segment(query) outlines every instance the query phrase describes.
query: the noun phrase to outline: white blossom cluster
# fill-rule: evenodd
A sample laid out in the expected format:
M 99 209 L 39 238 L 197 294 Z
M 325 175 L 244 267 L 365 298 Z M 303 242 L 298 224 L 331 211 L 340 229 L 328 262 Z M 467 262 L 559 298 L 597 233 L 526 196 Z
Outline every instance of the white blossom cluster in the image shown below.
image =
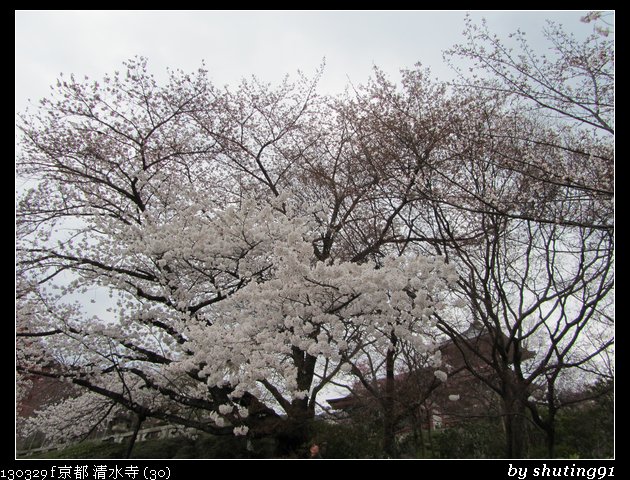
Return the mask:
M 101 378 L 98 373 L 107 366 L 106 358 L 116 359 L 117 368 L 142 370 L 145 381 L 170 388 L 174 384 L 189 397 L 205 398 L 204 385 L 184 379 L 191 373 L 205 380 L 205 387 L 230 387 L 232 402 L 205 413 L 217 427 L 233 425 L 235 434 L 245 434 L 247 411 L 236 404 L 245 391 L 261 397 L 265 389 L 262 382 L 267 381 L 288 401 L 306 398 L 312 393 L 300 383 L 300 372 L 294 356 L 296 350 L 338 366 L 345 372 L 358 346 L 367 341 L 383 353 L 392 348 L 391 335 L 412 345 L 421 352 L 432 352 L 435 346 L 430 334 L 435 322 L 434 313 L 443 307 L 439 299 L 444 287 L 458 279 L 453 268 L 438 257 L 385 257 L 377 268 L 376 264 L 315 260 L 308 221 L 298 216 L 291 217 L 273 206 L 245 199 L 238 207 L 212 211 L 195 204 L 163 220 L 146 214 L 141 228 L 131 225 L 119 231 L 117 244 L 84 246 L 121 259 L 121 266 L 132 261 L 157 277 L 150 282 L 113 274 L 109 286 L 118 290 L 118 322 L 72 320 L 73 314 L 51 323 L 49 328 L 62 327 L 67 334 L 50 339 L 47 346 L 58 355 L 66 351 L 74 363 L 82 365 L 81 375 L 97 384 L 117 381 L 115 377 Z M 55 436 L 64 426 L 83 410 L 72 401 L 44 411 L 35 419 Z M 123 344 L 158 353 L 165 361 L 159 369 Z M 89 274 L 73 282 L 73 289 L 91 280 Z M 148 392 L 141 403 L 150 404 L 156 401 Z M 206 305 L 193 312 L 190 308 L 209 300 Z M 142 297 L 133 296 L 134 289 L 142 289 Z M 69 428 L 67 435 L 75 436 L 81 433 Z M 133 402 L 139 402 L 143 395 L 136 393 Z M 146 301 L 158 297 L 160 302 Z M 121 384 L 112 389 L 120 392 Z
M 287 229 L 285 238 L 274 239 L 273 266 L 266 281 L 250 283 L 216 306 L 212 314 L 212 326 L 193 322 L 185 331 L 190 341 L 188 347 L 195 353 L 188 361 L 206 366 L 199 373 L 206 378 L 209 386 L 229 385 L 234 388 L 232 396 L 237 399 L 245 392 L 259 392 L 261 380 L 270 379 L 292 399 L 303 398 L 310 393 L 299 388 L 297 365 L 291 359 L 296 349 L 313 357 L 324 358 L 335 364 L 341 363 L 350 356 L 360 342 L 371 341 L 381 353 L 392 348 L 391 335 L 408 342 L 420 351 L 430 351 L 435 347 L 428 334 L 436 322 L 432 314 L 442 306 L 437 300 L 441 289 L 457 278 L 453 269 L 438 257 L 387 257 L 378 269 L 370 261 L 360 265 L 348 262 L 314 262 L 312 245 L 303 239 L 307 236 L 298 230 Z
M 49 443 L 56 444 L 84 438 L 96 425 L 100 425 L 102 430 L 108 425 L 108 421 L 117 413 L 123 410 L 119 407 L 111 407 L 111 402 L 99 395 L 88 392 L 76 397 L 71 397 L 48 406 L 44 409 L 36 412 L 34 416 L 26 420 L 23 431 L 25 436 L 38 432 L 44 432 Z

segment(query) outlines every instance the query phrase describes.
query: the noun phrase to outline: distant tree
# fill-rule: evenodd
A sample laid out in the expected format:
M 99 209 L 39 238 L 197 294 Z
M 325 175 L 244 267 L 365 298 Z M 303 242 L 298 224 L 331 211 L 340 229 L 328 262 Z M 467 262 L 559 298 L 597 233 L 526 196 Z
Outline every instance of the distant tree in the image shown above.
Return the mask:
M 469 272 L 467 277 L 462 276 L 460 284 L 471 300 L 470 311 L 473 318 L 480 322 L 492 339 L 492 348 L 487 352 L 479 349 L 445 318 L 439 324 L 462 350 L 472 351 L 476 361 L 489 367 L 494 375 L 477 375 L 504 400 L 504 417 L 508 434 L 507 456 L 525 455 L 525 427 L 527 409 L 533 413 L 536 424 L 548 432 L 549 455 L 553 456 L 553 431 L 554 415 L 558 404 L 554 403 L 556 383 L 569 371 L 586 367 L 613 346 L 613 332 L 608 324 L 614 313 L 609 297 L 613 286 L 611 248 L 601 242 L 601 234 L 581 231 L 562 232 L 555 226 L 514 225 L 514 221 L 500 224 L 511 230 L 498 231 L 489 229 L 484 241 L 485 247 L 476 252 L 453 242 L 458 263 Z M 546 404 L 548 417 L 544 422 L 536 412 L 541 403 Z M 530 396 L 542 387 L 546 393 L 535 402 Z M 476 369 L 471 363 L 470 368 L 475 373 Z
M 543 32 L 549 44 L 548 54 L 537 54 L 529 44 L 525 33 L 520 30 L 510 36 L 509 43 L 490 32 L 485 23 L 476 25 L 469 19 L 464 33 L 467 43 L 455 46 L 445 56 L 454 66 L 468 61 L 472 75 L 460 69 L 458 88 L 475 91 L 484 98 L 497 100 L 487 102 L 472 121 L 492 123 L 491 127 L 480 131 L 480 140 L 500 168 L 523 179 L 522 194 L 512 199 L 480 197 L 470 194 L 480 205 L 509 217 L 518 217 L 553 223 L 570 224 L 612 231 L 613 226 L 614 156 L 614 42 L 595 33 L 582 42 L 565 32 L 561 26 L 550 22 Z M 546 208 L 532 209 L 536 201 L 545 201 Z M 557 198 L 561 208 L 552 205 Z
M 473 76 L 461 76 L 459 88 L 476 91 L 487 99 L 476 118 L 479 141 L 475 150 L 463 150 L 469 174 L 449 179 L 450 184 L 463 193 L 464 202 L 448 202 L 457 208 L 476 212 L 475 220 L 458 221 L 459 213 L 438 204 L 434 209 L 437 229 L 446 242 L 439 248 L 453 261 L 465 268 L 460 284 L 470 302 L 471 313 L 496 337 L 493 353 L 484 359 L 497 372 L 499 382 L 494 387 L 505 401 L 509 456 L 523 455 L 525 410 L 529 408 L 536 424 L 547 432 L 548 455 L 554 456 L 554 417 L 558 408 L 556 384 L 570 369 L 594 370 L 598 358 L 609 353 L 613 345 L 614 179 L 614 57 L 613 42 L 596 34 L 580 42 L 551 22 L 544 33 L 550 44 L 550 56 L 538 56 L 528 44 L 524 33 L 519 31 L 512 38 L 519 50 L 517 54 L 484 25 L 477 26 L 468 21 L 465 37 L 469 41 L 450 50 L 449 58 L 470 60 Z M 530 401 L 527 392 L 537 384 L 544 384 L 546 417 L 543 421 L 536 403 Z M 473 242 L 458 240 L 475 224 L 483 229 Z M 445 318 L 441 325 L 455 341 L 467 343 Z M 537 354 L 528 362 L 521 355 L 528 348 Z
M 380 423 L 381 443 L 384 455 L 389 458 L 398 458 L 401 453 L 397 444 L 397 436 L 402 428 L 410 428 L 419 446 L 422 441 L 420 429 L 422 424 L 430 420 L 426 405 L 433 392 L 445 382 L 447 376 L 440 368 L 440 354 L 431 348 L 421 354 L 421 349 L 401 339 L 395 338 L 394 348 L 384 354 L 367 344 L 346 369 L 351 376 L 337 380 L 333 383 L 348 392 L 348 396 L 338 399 L 339 405 L 333 403 L 333 408 L 341 409 L 353 423 L 360 423 L 370 419 Z

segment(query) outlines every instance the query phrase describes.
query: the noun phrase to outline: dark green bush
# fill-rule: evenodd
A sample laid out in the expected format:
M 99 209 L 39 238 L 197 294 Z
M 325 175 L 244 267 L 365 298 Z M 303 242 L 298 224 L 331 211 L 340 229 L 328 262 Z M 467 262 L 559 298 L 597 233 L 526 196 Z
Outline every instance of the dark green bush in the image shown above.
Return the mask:
M 563 458 L 614 458 L 614 413 L 612 400 L 607 401 L 603 399 L 596 403 L 566 410 L 559 413 L 556 430 L 557 445 L 556 450 L 556 457 Z
M 323 458 L 378 458 L 382 457 L 381 445 L 381 432 L 369 426 L 355 423 L 339 424 L 320 421 L 313 424 L 313 438 L 312 443 L 317 443 L 320 447 Z
M 192 445 L 192 441 L 190 439 L 181 437 L 174 437 L 176 438 L 160 439 L 152 439 L 140 442 L 136 442 L 131 453 L 131 458 L 142 458 L 167 459 L 176 457 L 180 449 L 184 449 L 188 448 Z
M 203 434 L 195 441 L 194 445 L 197 456 L 196 458 L 223 458 L 227 459 L 242 458 L 249 458 L 249 453 L 247 450 L 247 441 L 244 437 L 224 436 L 215 436 Z
M 461 459 L 466 458 L 503 458 L 505 449 L 504 442 L 504 434 L 500 422 L 496 419 L 476 419 L 474 420 L 465 420 L 456 426 L 434 432 L 433 437 L 434 453 L 441 458 Z

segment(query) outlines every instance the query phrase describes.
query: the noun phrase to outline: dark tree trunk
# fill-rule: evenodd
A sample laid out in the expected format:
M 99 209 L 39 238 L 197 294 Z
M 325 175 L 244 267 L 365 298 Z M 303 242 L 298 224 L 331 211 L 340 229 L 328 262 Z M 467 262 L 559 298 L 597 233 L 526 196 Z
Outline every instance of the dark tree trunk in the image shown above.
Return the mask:
M 435 452 L 434 447 L 432 442 L 433 438 L 432 439 L 433 421 L 432 410 L 428 407 L 426 411 L 427 425 L 427 445 L 431 452 L 431 457 L 434 458 L 435 456 Z M 424 449 L 424 444 L 423 447 Z
M 524 406 L 516 399 L 509 394 L 504 400 L 504 419 L 506 439 L 506 458 L 524 458 L 526 453 L 526 432 L 526 420 Z
M 396 458 L 397 454 L 395 440 L 395 423 L 394 400 L 395 389 L 394 362 L 395 359 L 393 350 L 388 350 L 386 358 L 386 367 L 385 394 L 383 398 L 383 448 L 385 455 L 389 458 Z
M 134 415 L 134 428 L 133 432 L 126 449 L 125 458 L 130 459 L 137 437 L 139 431 L 146 417 L 143 415 Z
M 307 443 L 311 438 L 311 427 L 314 416 L 312 411 L 308 407 L 308 402 L 306 398 L 302 400 L 296 400 L 292 402 L 292 407 L 286 419 L 276 435 L 277 445 L 277 454 L 282 457 L 293 457 L 300 454 L 307 447 Z
M 519 413 L 510 413 L 505 416 L 506 428 L 506 458 L 524 458 L 525 454 L 525 446 L 526 444 L 525 439 L 524 418 Z
M 278 443 L 277 451 L 280 456 L 294 456 L 307 446 L 305 444 L 311 440 L 311 425 L 314 418 L 314 406 L 309 406 L 309 400 L 308 396 L 302 399 L 294 399 L 286 410 L 287 416 L 283 426 L 280 431 L 276 436 Z M 292 357 L 297 370 L 297 385 L 299 390 L 308 392 L 311 389 L 317 358 L 296 347 L 292 347 Z
M 422 412 L 419 406 L 418 408 L 412 411 L 412 420 L 413 422 L 412 427 L 414 443 L 414 447 L 416 455 L 420 455 L 421 458 L 426 458 L 426 453 L 422 429 Z
M 555 422 L 557 410 L 555 385 L 555 381 L 558 375 L 551 375 L 547 377 L 547 387 L 548 417 L 545 430 L 546 433 L 547 447 L 549 458 L 555 458 L 555 444 L 556 440 L 555 435 Z
M 555 458 L 555 427 L 553 423 L 551 423 L 546 431 L 547 445 L 548 455 L 550 459 Z

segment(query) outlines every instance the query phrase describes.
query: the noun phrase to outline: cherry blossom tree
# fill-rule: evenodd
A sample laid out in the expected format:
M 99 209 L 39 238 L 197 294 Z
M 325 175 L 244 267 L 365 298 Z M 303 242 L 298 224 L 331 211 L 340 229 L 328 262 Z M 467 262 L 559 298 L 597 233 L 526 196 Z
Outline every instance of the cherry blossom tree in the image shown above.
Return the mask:
M 27 352 L 18 356 L 18 372 L 62 378 L 86 390 L 85 396 L 42 411 L 38 423 L 59 431 L 63 421 L 76 423 L 76 417 L 86 415 L 84 428 L 65 430 L 68 435 L 81 435 L 107 413 L 123 407 L 143 418 L 152 417 L 215 434 L 275 436 L 286 453 L 306 441 L 318 394 L 367 341 L 384 352 L 394 348 L 394 335 L 424 350 L 432 347 L 425 337 L 435 326 L 433 314 L 441 305 L 433 299 L 457 277 L 440 257 L 392 254 L 382 247 L 400 239 L 390 233 L 394 219 L 410 199 L 404 195 L 385 201 L 381 193 L 393 176 L 377 177 L 384 164 L 360 169 L 364 153 L 358 150 L 353 134 L 338 127 L 348 123 L 337 103 L 315 96 L 315 84 L 301 77 L 294 85 L 287 80 L 275 89 L 251 79 L 232 91 L 214 89 L 202 68 L 193 75 L 171 71 L 167 85 L 161 87 L 147 71 L 145 59 L 135 59 L 101 82 L 60 78 L 51 99 L 43 99 L 37 111 L 21 116 L 22 141 L 16 172 L 33 186 L 21 194 L 18 205 L 18 267 L 38 288 L 37 309 L 48 312 L 29 322 L 21 335 L 47 334 L 39 344 L 41 356 L 57 359 L 43 367 Z M 106 314 L 89 315 L 86 300 L 106 292 L 111 298 Z M 96 394 L 109 408 L 90 409 Z

